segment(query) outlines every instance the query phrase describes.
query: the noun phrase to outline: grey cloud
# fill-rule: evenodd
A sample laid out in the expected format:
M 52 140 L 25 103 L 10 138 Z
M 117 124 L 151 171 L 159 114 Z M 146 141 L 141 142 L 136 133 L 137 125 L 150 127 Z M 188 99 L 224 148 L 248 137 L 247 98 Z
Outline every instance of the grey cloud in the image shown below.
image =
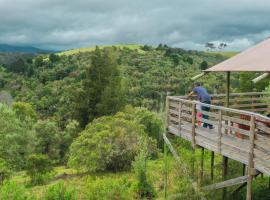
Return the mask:
M 230 0 L 223 0 L 219 1 L 213 0 L 140 0 L 75 0 L 77 1 L 65 0 L 0 0 L 0 43 L 31 45 L 43 48 L 64 49 L 101 44 L 134 43 L 149 44 L 156 45 L 160 43 L 164 43 L 175 46 L 192 49 L 202 49 L 205 43 L 211 41 L 217 42 L 222 41 L 229 43 L 229 49 L 236 50 L 240 50 L 249 46 L 269 36 L 270 30 L 269 18 L 270 2 L 266 0 L 240 0 L 236 1 Z

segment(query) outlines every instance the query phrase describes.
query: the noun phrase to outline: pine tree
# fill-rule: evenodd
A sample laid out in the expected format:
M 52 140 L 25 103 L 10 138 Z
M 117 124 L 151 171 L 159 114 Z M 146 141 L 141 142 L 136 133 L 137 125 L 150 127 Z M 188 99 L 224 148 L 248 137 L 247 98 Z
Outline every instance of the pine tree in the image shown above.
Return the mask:
M 95 118 L 101 116 L 106 115 L 110 115 L 115 113 L 124 106 L 125 102 L 125 92 L 120 74 L 119 67 L 117 61 L 117 56 L 115 52 L 111 48 L 107 48 L 103 50 L 97 47 L 96 48 L 91 57 L 91 62 L 86 69 L 85 74 L 85 79 L 82 81 L 83 87 L 82 93 L 79 104 L 80 121 L 82 126 L 84 126 Z

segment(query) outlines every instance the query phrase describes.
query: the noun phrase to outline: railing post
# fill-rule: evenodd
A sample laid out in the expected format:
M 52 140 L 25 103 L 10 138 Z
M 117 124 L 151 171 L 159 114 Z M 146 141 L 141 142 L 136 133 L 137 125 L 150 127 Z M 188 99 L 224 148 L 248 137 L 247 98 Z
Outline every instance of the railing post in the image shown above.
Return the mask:
M 221 145 L 222 131 L 222 111 L 220 110 L 218 110 L 218 152 L 221 153 Z
M 252 198 L 252 184 L 254 173 L 254 149 L 255 131 L 255 116 L 253 115 L 251 116 L 250 125 L 250 144 L 249 153 L 248 170 L 248 174 L 247 189 L 246 200 L 251 200 Z
M 180 100 L 179 103 L 178 116 L 179 130 L 179 136 L 181 136 L 181 128 L 182 114 L 182 103 Z
M 192 145 L 193 149 L 195 148 L 196 144 L 195 135 L 196 121 L 196 104 L 194 103 L 192 103 Z

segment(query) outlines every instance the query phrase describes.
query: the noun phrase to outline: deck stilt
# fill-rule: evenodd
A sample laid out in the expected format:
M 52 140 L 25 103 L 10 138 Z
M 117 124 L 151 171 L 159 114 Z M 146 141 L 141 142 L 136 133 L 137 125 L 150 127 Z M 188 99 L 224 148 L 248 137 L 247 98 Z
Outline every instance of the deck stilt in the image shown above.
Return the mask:
M 167 190 L 168 174 L 168 162 L 167 157 L 168 151 L 166 143 L 164 141 L 164 177 L 165 175 L 164 180 L 164 198 L 167 199 Z
M 251 116 L 250 125 L 250 142 L 249 157 L 248 170 L 248 174 L 247 189 L 246 200 L 251 200 L 252 198 L 252 185 L 254 174 L 254 148 L 255 130 L 255 116 L 253 115 Z
M 200 177 L 199 182 L 200 180 L 200 184 L 201 186 L 203 182 L 204 170 L 204 149 L 205 148 L 201 147 L 201 153 L 200 168 Z
M 247 165 L 243 164 L 243 168 L 242 175 L 244 176 L 246 173 L 246 166 Z
M 223 156 L 223 180 L 225 181 L 227 179 L 228 167 L 228 158 L 229 157 Z M 223 188 L 222 195 L 222 200 L 226 199 L 226 192 L 227 194 L 226 188 Z
M 215 154 L 212 150 L 211 155 L 211 173 L 210 171 L 211 177 L 212 182 L 214 178 L 214 162 Z
M 193 180 L 195 177 L 195 151 L 196 153 L 195 146 L 192 150 L 191 166 L 191 173 Z

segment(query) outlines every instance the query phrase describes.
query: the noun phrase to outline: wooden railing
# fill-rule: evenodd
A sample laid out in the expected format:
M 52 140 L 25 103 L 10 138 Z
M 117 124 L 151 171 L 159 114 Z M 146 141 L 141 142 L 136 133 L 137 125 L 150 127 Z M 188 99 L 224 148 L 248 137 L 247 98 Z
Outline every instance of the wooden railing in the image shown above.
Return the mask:
M 250 111 L 254 112 L 263 113 L 267 112 L 270 113 L 270 93 L 264 92 L 250 92 L 248 93 L 231 93 L 230 96 L 230 108 L 235 108 L 237 109 Z M 215 105 L 221 106 L 225 106 L 225 99 L 226 95 L 224 94 L 219 94 L 215 95 L 211 95 L 212 97 L 212 104 Z M 187 99 L 187 96 L 174 96 L 183 99 Z M 196 100 L 196 96 L 194 96 L 189 99 L 193 100 Z
M 252 112 L 219 106 L 206 104 L 192 100 L 188 100 L 181 97 L 168 96 L 167 99 L 167 128 L 168 132 L 181 137 L 192 142 L 193 146 L 200 146 L 230 158 L 236 160 L 249 166 L 250 169 L 255 169 L 270 176 L 270 118 L 260 114 Z M 244 106 L 244 104 L 248 104 L 256 110 L 260 108 L 255 107 L 257 103 L 252 102 L 258 99 L 263 103 L 268 106 L 269 102 L 262 100 L 262 93 L 249 93 L 247 94 L 232 94 L 232 97 L 236 97 L 231 102 L 235 107 Z M 224 104 L 224 95 L 217 95 L 213 97 L 213 101 L 222 105 Z M 204 124 L 209 124 L 213 125 L 213 129 L 203 127 Z M 200 112 L 204 117 L 198 117 Z

